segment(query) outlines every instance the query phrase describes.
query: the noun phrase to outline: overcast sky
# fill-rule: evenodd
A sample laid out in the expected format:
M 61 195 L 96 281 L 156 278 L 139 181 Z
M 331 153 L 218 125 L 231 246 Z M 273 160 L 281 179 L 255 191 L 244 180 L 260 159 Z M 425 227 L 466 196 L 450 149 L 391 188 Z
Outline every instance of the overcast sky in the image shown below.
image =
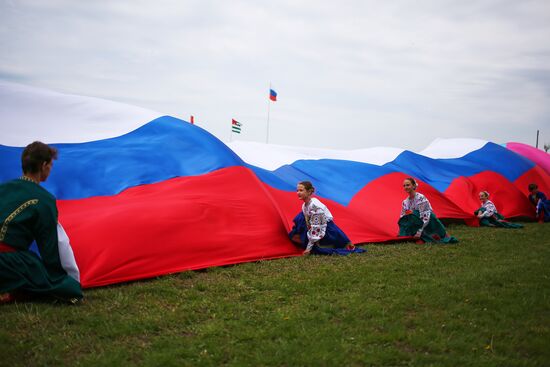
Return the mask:
M 539 146 L 550 141 L 550 0 L 472 1 L 440 0 L 418 1 L 343 1 L 333 2 L 288 0 L 268 1 L 208 1 L 166 0 L 152 1 L 0 0 L 0 79 L 70 93 L 104 98 L 144 107 L 187 120 L 193 113 L 197 124 L 225 141 L 229 140 L 232 117 L 243 124 L 242 135 L 233 134 L 233 139 L 265 142 L 269 100 L 268 91 L 270 82 L 278 94 L 278 101 L 270 105 L 270 143 L 276 144 L 345 149 L 392 146 L 420 151 L 435 138 L 472 137 L 503 143 L 513 141 L 535 144 L 537 128 L 542 131 Z

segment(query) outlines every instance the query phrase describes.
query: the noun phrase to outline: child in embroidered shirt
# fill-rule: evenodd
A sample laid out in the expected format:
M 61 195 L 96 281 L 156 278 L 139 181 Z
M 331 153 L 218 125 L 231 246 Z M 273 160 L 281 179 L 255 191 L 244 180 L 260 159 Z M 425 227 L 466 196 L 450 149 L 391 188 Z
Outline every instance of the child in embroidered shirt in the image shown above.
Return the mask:
M 445 228 L 436 216 L 428 200 L 423 194 L 416 192 L 418 185 L 414 178 L 408 176 L 403 183 L 403 187 L 408 196 L 402 203 L 400 218 L 398 222 L 399 228 L 399 236 L 413 236 L 421 242 L 454 243 L 459 241 L 455 238 L 448 235 Z
M 523 225 L 517 223 L 513 223 L 506 221 L 504 217 L 498 212 L 496 207 L 493 202 L 489 198 L 490 194 L 486 191 L 479 192 L 479 198 L 482 204 L 482 206 L 477 210 L 474 213 L 479 219 L 480 226 L 498 227 L 509 228 L 523 228 Z
M 304 254 L 309 254 L 314 247 L 318 245 L 330 245 L 336 248 L 346 248 L 352 251 L 355 247 L 342 230 L 334 223 L 332 214 L 329 210 L 323 203 L 313 196 L 315 190 L 311 182 L 307 181 L 298 182 L 297 189 L 297 194 L 299 199 L 303 201 L 302 210 L 294 220 L 295 226 L 290 234 L 292 240 L 297 243 L 305 247 Z

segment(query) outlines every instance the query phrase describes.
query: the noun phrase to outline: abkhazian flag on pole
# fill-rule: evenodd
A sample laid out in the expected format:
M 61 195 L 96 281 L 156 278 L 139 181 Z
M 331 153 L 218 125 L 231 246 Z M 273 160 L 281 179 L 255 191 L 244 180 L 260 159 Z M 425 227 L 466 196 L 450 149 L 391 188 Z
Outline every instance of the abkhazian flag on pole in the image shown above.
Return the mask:
M 277 101 L 277 95 L 276 91 L 275 91 L 272 89 L 270 89 L 270 93 L 269 97 L 271 101 Z
M 241 128 L 242 124 L 234 119 L 232 119 L 232 132 L 240 134 L 241 132 Z

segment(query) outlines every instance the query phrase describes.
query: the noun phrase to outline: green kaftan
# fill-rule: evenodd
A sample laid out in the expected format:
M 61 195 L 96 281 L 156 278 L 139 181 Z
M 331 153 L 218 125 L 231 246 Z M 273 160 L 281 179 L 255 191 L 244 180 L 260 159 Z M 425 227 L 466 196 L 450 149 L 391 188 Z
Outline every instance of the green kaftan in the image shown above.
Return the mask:
M 16 252 L 0 252 L 0 293 L 15 291 L 19 290 L 36 294 L 49 295 L 65 300 L 72 300 L 82 298 L 82 293 L 80 283 L 67 275 L 61 264 L 58 248 L 57 224 L 58 214 L 55 197 L 39 185 L 23 177 L 0 185 L 0 242 L 13 248 Z M 28 249 L 33 241 L 37 242 L 41 258 Z

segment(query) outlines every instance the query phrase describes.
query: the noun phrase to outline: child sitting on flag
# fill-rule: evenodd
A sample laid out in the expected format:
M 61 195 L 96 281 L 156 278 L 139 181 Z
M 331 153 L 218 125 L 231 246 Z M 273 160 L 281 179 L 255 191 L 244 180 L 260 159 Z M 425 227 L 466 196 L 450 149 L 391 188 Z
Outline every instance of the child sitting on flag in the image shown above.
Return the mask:
M 326 206 L 316 198 L 312 196 L 315 190 L 311 182 L 307 181 L 298 182 L 297 189 L 297 194 L 299 199 L 303 201 L 302 210 L 294 219 L 294 225 L 289 235 L 292 241 L 305 249 L 304 254 L 337 254 L 344 255 L 353 252 L 363 252 L 364 250 L 356 248 L 351 242 L 344 232 L 334 223 L 332 214 Z M 335 249 L 324 248 L 320 246 L 333 246 Z
M 504 220 L 504 216 L 503 216 L 497 211 L 496 207 L 493 202 L 489 200 L 489 194 L 486 190 L 479 193 L 479 198 L 482 204 L 482 206 L 477 210 L 474 213 L 478 218 L 481 226 L 499 227 L 506 228 L 523 228 L 523 225 L 515 223 L 511 223 Z
M 457 243 L 457 239 L 448 235 L 445 228 L 436 216 L 427 198 L 422 194 L 416 192 L 418 185 L 414 178 L 410 177 L 404 180 L 403 184 L 404 190 L 409 196 L 402 202 L 402 209 L 398 223 L 399 227 L 399 236 L 413 236 L 420 242 Z

